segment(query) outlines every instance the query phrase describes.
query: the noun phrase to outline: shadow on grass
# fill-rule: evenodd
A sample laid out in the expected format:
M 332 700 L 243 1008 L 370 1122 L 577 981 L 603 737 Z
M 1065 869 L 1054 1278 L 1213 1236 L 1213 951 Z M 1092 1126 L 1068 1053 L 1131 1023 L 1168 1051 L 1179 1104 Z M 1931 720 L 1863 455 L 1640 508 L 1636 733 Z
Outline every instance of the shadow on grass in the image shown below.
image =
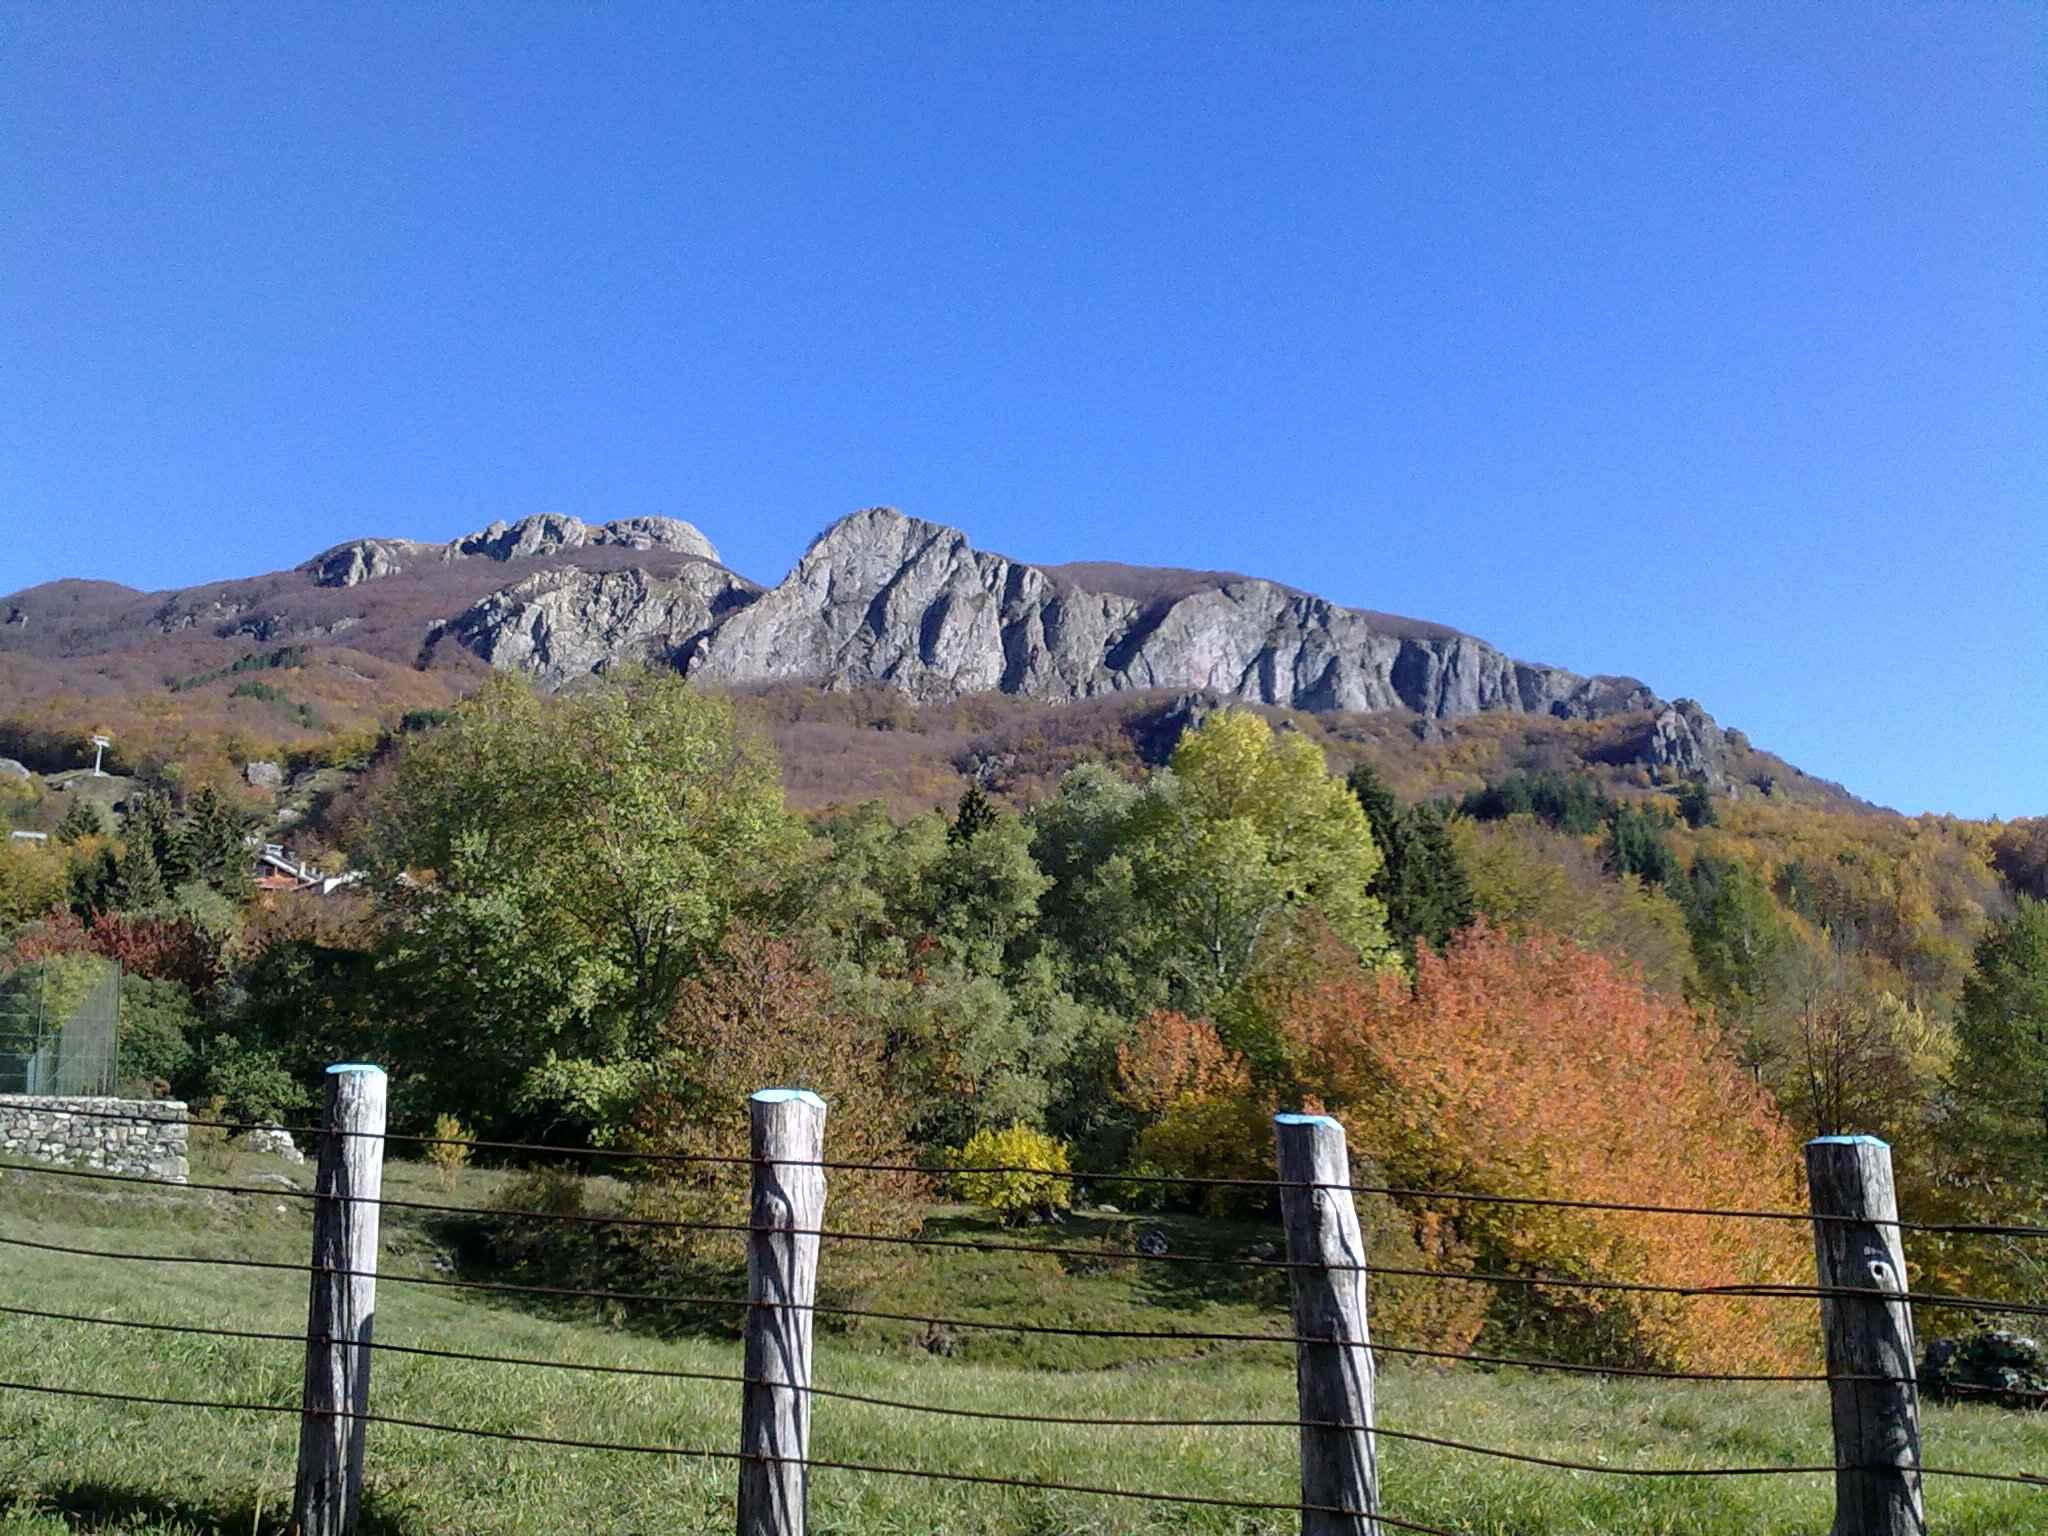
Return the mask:
M 23 1489 L 0 1486 L 0 1507 L 14 1505 L 83 1532 L 148 1532 L 186 1536 L 281 1536 L 290 1526 L 291 1507 L 288 1497 L 276 1503 L 227 1496 L 211 1499 L 140 1490 L 92 1480 L 78 1480 Z M 358 1536 L 428 1536 L 430 1526 L 380 1511 L 374 1492 L 367 1494 L 357 1529 Z

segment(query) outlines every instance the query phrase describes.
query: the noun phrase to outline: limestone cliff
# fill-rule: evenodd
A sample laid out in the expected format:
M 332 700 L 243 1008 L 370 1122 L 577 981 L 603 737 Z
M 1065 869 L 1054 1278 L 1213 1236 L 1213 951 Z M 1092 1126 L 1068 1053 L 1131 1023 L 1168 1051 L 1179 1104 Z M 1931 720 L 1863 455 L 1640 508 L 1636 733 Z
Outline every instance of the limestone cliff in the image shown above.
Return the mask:
M 846 517 L 822 534 L 783 583 L 735 612 L 701 640 L 687 664 L 692 674 L 728 682 L 795 678 L 835 687 L 888 685 L 921 699 L 995 690 L 1060 700 L 1159 687 L 1204 689 L 1251 701 L 1317 710 L 1377 711 L 1402 707 L 1434 719 L 1505 710 L 1588 718 L 1654 706 L 1652 691 L 1633 679 L 1584 676 L 1513 660 L 1480 640 L 1442 627 L 1361 612 L 1271 582 L 1227 574 L 1102 567 L 1041 568 L 973 549 L 959 531 L 880 508 Z
M 394 575 L 429 563 L 474 558 L 506 561 L 590 547 L 616 547 L 639 550 L 666 550 L 717 563 L 719 552 L 699 530 L 685 521 L 662 517 L 626 518 L 594 526 L 573 517 L 550 513 L 532 515 L 510 524 L 500 521 L 444 544 L 376 538 L 351 541 L 320 554 L 301 567 L 319 586 L 348 587 Z

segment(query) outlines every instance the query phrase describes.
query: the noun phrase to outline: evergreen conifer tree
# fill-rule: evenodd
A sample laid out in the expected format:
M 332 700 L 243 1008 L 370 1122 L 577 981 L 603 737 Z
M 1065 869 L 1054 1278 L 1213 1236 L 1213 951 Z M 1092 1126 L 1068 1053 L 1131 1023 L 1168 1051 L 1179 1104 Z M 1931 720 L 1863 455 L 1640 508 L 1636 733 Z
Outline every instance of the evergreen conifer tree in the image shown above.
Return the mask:
M 144 912 L 159 906 L 165 901 L 167 893 L 163 876 L 149 843 L 139 838 L 128 843 L 119 859 L 112 894 L 116 905 L 122 910 L 133 913 Z
M 102 835 L 105 829 L 102 816 L 97 806 L 88 800 L 75 798 L 56 827 L 57 841 L 67 845 L 75 845 L 87 838 Z
M 996 823 L 999 814 L 995 806 L 978 783 L 971 783 L 959 801 L 955 817 L 948 830 L 947 838 L 949 845 L 959 846 L 969 843 Z

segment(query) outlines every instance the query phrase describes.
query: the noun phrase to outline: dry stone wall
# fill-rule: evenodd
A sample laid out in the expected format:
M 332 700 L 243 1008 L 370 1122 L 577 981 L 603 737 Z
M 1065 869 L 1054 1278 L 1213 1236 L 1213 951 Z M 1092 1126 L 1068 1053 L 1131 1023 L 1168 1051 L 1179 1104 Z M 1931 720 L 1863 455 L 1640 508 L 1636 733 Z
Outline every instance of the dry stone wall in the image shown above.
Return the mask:
M 188 1178 L 187 1106 L 184 1102 L 10 1095 L 0 1095 L 0 1156 L 56 1163 L 184 1184 Z

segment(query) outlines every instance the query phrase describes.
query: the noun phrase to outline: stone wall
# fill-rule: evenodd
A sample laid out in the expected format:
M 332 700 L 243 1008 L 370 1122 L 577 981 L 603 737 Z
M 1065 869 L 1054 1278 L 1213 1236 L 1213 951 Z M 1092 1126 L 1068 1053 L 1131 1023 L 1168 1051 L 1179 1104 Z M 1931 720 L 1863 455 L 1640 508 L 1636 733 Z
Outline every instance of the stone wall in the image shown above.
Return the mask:
M 138 1101 L 107 1098 L 66 1098 L 0 1094 L 0 1157 L 44 1161 L 180 1183 L 187 1182 L 187 1105 L 178 1101 Z M 87 1116 L 66 1111 L 91 1110 Z

